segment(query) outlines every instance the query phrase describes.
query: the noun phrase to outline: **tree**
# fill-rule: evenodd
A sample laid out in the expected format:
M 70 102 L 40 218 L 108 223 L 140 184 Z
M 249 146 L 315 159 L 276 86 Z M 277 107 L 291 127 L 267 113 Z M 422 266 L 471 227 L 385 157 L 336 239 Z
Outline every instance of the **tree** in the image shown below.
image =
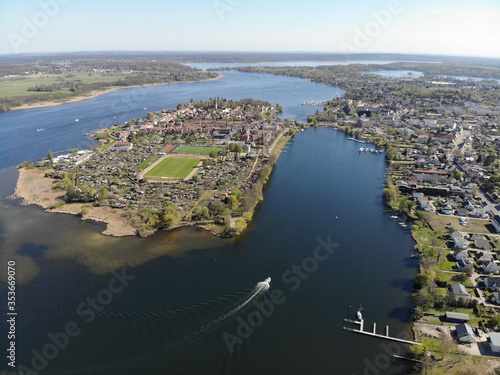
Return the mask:
M 148 116 L 147 114 L 149 120 L 153 120 L 155 116 L 153 112 L 148 112 Z
M 162 214 L 162 221 L 166 228 L 170 228 L 178 223 L 178 222 L 180 218 L 180 213 L 177 205 L 171 202 L 168 202 L 165 207 Z
M 241 233 L 247 226 L 247 225 L 246 221 L 242 218 L 239 218 L 235 220 L 234 225 L 234 229 L 237 234 Z
M 238 201 L 238 203 L 241 199 L 243 195 L 243 193 L 238 189 L 234 189 L 231 193 L 231 195 L 234 195 Z
M 460 181 L 462 178 L 462 173 L 460 171 L 456 170 L 454 172 L 454 178 L 458 181 Z
M 48 152 L 48 159 L 52 167 L 54 160 L 54 158 L 52 153 L 50 149 Z
M 75 157 L 78 153 L 78 149 L 74 148 L 70 150 L 70 152 L 71 156 Z
M 212 151 L 210 151 L 209 156 L 214 159 L 216 159 L 218 156 L 218 152 L 214 150 Z
M 415 278 L 415 287 L 418 289 L 420 289 L 424 287 L 430 280 L 429 276 L 425 274 L 419 273 L 421 274 L 417 274 Z
M 227 198 L 227 204 L 229 208 L 233 209 L 237 207 L 238 203 L 238 199 L 233 195 L 229 195 Z

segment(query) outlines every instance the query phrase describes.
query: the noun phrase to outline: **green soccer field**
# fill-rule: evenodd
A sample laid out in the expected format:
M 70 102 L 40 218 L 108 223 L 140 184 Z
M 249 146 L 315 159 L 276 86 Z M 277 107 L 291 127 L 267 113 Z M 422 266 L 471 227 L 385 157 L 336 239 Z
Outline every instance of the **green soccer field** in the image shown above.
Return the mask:
M 145 178 L 155 179 L 168 178 L 178 179 L 187 177 L 200 162 L 200 159 L 196 158 L 184 158 L 168 157 L 162 161 L 157 165 L 145 174 Z
M 207 147 L 187 146 L 181 146 L 179 147 L 173 151 L 174 153 L 195 154 L 206 154 L 208 155 L 211 151 L 215 151 L 218 152 L 222 151 L 222 148 L 214 147 Z

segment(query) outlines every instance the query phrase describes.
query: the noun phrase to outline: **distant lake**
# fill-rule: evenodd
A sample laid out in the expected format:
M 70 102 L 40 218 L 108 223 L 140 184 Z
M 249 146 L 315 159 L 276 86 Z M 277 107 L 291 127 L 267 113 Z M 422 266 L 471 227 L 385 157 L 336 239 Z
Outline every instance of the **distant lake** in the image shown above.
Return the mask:
M 496 81 L 500 83 L 500 79 L 488 78 L 473 77 L 467 76 L 454 76 L 444 75 L 440 75 L 440 77 L 457 79 L 460 80 L 471 80 L 478 81 L 487 80 L 491 80 Z
M 224 67 L 239 67 L 256 66 L 261 67 L 266 66 L 275 67 L 288 66 L 292 67 L 301 66 L 312 67 L 321 66 L 338 65 L 361 64 L 365 65 L 372 64 L 388 64 L 398 62 L 411 62 L 409 61 L 404 61 L 394 60 L 390 61 L 386 60 L 346 60 L 344 61 L 292 61 L 270 62 L 248 63 L 221 63 L 217 62 L 211 63 L 185 63 L 185 65 L 195 68 L 204 69 L 212 69 Z
M 408 70 L 387 70 L 389 71 L 384 71 L 366 72 L 362 74 L 378 75 L 387 78 L 418 78 L 424 75 L 423 74 L 423 73 L 418 71 Z

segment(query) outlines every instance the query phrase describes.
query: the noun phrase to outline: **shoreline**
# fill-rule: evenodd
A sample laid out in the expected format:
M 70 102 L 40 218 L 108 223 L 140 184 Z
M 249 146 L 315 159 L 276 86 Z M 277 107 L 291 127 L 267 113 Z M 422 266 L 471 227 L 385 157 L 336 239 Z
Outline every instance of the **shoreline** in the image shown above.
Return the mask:
M 8 109 L 6 112 L 20 110 L 41 108 L 48 107 L 52 107 L 68 103 L 74 103 L 86 100 L 95 98 L 113 91 L 123 89 L 127 89 L 141 87 L 145 87 L 165 85 L 188 83 L 215 81 L 226 77 L 219 74 L 218 77 L 197 81 L 181 81 L 165 83 L 157 83 L 141 85 L 137 85 L 120 87 L 115 87 L 103 90 L 92 91 L 87 95 L 82 95 L 71 97 L 66 100 L 62 101 L 48 101 L 30 104 L 24 104 L 20 106 Z
M 126 219 L 122 216 L 124 212 L 119 210 L 108 207 L 92 207 L 90 211 L 86 214 L 82 214 L 82 208 L 89 205 L 81 203 L 72 203 L 60 205 L 65 192 L 52 190 L 57 180 L 43 177 L 50 170 L 40 169 L 32 169 L 20 168 L 14 194 L 8 198 L 15 199 L 21 199 L 20 205 L 26 206 L 31 205 L 35 205 L 43 208 L 46 212 L 53 213 L 70 214 L 76 216 L 80 216 L 82 220 L 90 220 L 100 222 L 107 225 L 106 229 L 100 233 L 115 237 L 136 236 L 137 230 L 130 225 Z

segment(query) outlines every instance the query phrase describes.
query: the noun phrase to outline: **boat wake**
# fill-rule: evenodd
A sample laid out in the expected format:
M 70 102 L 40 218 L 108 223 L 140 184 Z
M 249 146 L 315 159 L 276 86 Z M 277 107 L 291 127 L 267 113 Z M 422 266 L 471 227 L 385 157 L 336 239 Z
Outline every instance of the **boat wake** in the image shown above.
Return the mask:
M 209 323 L 204 325 L 200 328 L 184 336 L 180 339 L 169 343 L 156 349 L 156 350 L 139 355 L 124 362 L 105 365 L 98 368 L 91 369 L 101 371 L 115 369 L 130 365 L 134 362 L 147 359 L 163 353 L 175 352 L 198 340 L 207 334 L 220 324 L 228 319 L 249 304 L 250 302 L 270 289 L 271 278 L 267 278 L 267 279 L 256 284 L 254 288 L 246 295 L 244 301 L 239 304 L 228 312 L 216 318 Z M 88 373 L 88 369 L 84 370 L 67 372 L 64 374 L 84 374 Z

